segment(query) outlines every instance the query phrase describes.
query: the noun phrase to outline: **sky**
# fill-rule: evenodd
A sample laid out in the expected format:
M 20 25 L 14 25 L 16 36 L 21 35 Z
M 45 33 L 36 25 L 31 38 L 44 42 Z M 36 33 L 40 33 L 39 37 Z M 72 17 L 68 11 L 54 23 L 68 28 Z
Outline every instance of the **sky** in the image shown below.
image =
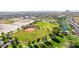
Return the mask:
M 0 0 L 0 11 L 56 11 L 69 10 L 79 10 L 79 0 Z

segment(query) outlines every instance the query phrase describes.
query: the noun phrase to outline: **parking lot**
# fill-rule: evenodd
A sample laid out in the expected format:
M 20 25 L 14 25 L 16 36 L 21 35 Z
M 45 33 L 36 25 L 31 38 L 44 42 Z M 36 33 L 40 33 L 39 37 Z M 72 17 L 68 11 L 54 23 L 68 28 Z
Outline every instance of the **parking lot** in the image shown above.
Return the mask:
M 0 24 L 0 35 L 2 32 L 6 33 L 12 31 L 14 31 L 18 28 L 22 27 L 24 24 L 24 26 L 33 22 L 35 21 L 33 20 L 29 20 L 31 21 L 26 22 L 28 21 L 24 22 L 26 21 L 22 22 L 24 21 L 15 22 L 12 24 Z

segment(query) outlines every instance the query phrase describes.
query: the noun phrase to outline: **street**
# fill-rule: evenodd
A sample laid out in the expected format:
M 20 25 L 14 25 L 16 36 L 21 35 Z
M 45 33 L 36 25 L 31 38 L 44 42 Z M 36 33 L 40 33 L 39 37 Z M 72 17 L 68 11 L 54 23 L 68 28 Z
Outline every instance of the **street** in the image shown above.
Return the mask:
M 68 21 L 73 27 L 76 33 L 79 34 L 79 29 L 77 24 L 73 22 L 74 21 L 70 18 L 69 20 L 68 18 Z

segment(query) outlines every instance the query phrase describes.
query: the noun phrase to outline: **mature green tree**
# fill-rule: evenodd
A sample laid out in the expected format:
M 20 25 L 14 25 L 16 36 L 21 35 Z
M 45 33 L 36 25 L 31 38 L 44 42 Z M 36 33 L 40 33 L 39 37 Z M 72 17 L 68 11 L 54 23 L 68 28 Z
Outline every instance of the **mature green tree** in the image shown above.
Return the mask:
M 19 41 L 15 36 L 14 40 L 16 45 L 19 45 L 21 43 Z
M 10 31 L 10 34 L 13 35 L 13 31 Z
M 20 28 L 17 28 L 18 31 L 20 31 Z
M 12 39 L 12 45 L 11 43 L 12 48 L 17 48 L 17 47 L 14 41 Z
M 6 37 L 5 39 L 5 35 L 2 31 L 1 36 L 2 40 L 5 41 Z
M 40 39 L 38 37 L 37 42 L 40 42 Z
M 57 35 L 61 32 L 60 31 L 59 27 L 54 27 L 52 31 L 53 34 Z
M 19 48 L 23 48 L 23 46 L 21 45 L 19 45 Z

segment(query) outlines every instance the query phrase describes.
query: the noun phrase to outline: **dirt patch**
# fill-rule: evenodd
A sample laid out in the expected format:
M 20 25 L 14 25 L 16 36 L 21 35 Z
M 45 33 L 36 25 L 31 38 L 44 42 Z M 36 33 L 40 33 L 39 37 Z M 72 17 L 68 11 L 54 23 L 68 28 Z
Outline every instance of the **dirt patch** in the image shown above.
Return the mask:
M 35 31 L 35 28 L 28 28 L 23 31 L 29 32 L 31 32 Z

